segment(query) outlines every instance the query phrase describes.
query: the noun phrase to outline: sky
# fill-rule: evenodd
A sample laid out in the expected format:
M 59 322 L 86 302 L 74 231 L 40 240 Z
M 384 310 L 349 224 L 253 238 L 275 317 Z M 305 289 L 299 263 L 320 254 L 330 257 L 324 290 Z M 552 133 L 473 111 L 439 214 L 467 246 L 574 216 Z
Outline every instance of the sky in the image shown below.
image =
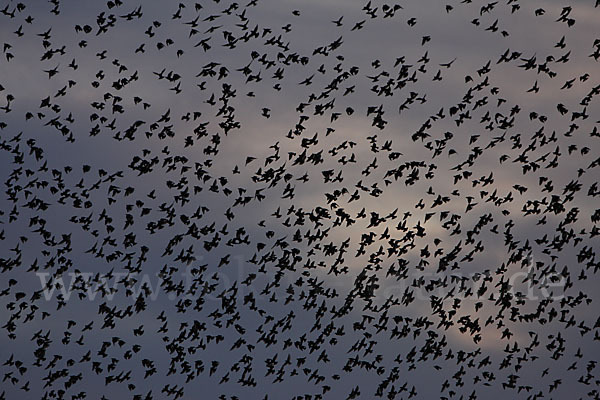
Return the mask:
M 1 3 L 0 110 L 0 167 L 3 189 L 0 199 L 0 373 L 3 398 L 341 399 L 350 398 L 597 398 L 599 381 L 595 376 L 600 323 L 597 306 L 598 192 L 598 76 L 600 8 L 592 1 L 343 1 L 138 1 L 84 1 Z

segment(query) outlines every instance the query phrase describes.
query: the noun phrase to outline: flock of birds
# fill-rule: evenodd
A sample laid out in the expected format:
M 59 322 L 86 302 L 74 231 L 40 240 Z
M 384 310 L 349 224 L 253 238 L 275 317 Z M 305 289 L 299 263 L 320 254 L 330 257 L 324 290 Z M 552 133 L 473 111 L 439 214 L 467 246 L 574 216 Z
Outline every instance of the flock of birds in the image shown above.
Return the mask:
M 0 398 L 81 399 L 374 399 L 599 398 L 600 314 L 596 305 L 600 209 L 598 96 L 599 37 L 600 1 L 548 2 L 458 0 L 379 2 L 297 2 L 209 0 L 201 2 L 134 2 L 129 0 L 21 2 L 9 0 L 2 6 L 0 18 L 0 156 L 3 190 L 0 212 L 0 328 Z

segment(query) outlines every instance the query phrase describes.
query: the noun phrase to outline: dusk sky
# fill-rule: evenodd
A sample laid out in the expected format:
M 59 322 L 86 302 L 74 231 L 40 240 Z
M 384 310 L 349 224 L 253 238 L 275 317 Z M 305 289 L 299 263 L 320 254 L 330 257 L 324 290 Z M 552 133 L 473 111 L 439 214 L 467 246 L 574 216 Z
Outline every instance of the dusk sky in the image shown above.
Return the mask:
M 64 1 L 0 3 L 0 170 L 3 189 L 0 198 L 0 399 L 472 399 L 599 399 L 600 320 L 598 287 L 600 126 L 599 110 L 600 6 L 595 0 L 497 1 L 275 1 Z

